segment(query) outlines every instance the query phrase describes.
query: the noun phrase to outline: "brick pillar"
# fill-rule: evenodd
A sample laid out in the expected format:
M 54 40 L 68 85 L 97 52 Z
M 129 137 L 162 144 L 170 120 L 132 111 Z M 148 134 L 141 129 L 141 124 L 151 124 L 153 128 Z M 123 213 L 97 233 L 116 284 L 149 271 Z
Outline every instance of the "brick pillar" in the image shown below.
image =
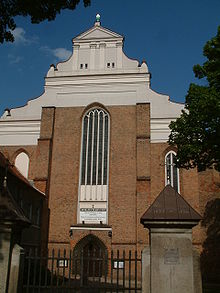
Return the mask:
M 136 106 L 136 140 L 137 162 L 136 168 L 137 176 L 137 219 L 139 219 L 145 210 L 146 206 L 149 206 L 150 184 L 150 124 L 150 103 L 138 103 Z M 137 244 L 142 250 L 142 245 L 147 242 L 146 231 L 139 225 L 137 228 Z
M 42 251 L 46 251 L 47 247 L 49 226 L 49 218 L 50 216 L 48 206 L 49 197 L 50 181 L 51 163 L 52 159 L 53 139 L 54 128 L 55 114 L 55 107 L 46 107 L 42 109 L 41 126 L 40 137 L 38 140 L 38 144 L 36 152 L 35 171 L 35 175 L 34 182 L 36 187 L 46 195 L 47 199 L 42 208 L 43 216 L 41 228 L 41 235 Z
M 35 184 L 36 187 L 43 192 L 48 196 L 49 192 L 48 193 L 49 187 L 50 175 L 51 159 L 52 153 L 53 133 L 54 129 L 55 111 L 55 107 L 46 107 L 42 109 L 41 126 L 40 137 L 38 140 L 38 144 L 36 152 L 36 159 L 35 176 L 34 180 Z

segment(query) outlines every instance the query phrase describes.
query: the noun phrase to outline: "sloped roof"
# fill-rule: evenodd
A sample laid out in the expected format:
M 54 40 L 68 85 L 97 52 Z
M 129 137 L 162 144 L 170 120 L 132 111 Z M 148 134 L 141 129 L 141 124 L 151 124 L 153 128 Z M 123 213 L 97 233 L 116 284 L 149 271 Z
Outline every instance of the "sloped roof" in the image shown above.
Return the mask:
M 3 167 L 5 169 L 7 166 L 9 172 L 14 176 L 16 177 L 29 188 L 33 189 L 34 190 L 39 193 L 39 195 L 43 196 L 44 198 L 45 194 L 33 186 L 32 185 L 27 178 L 24 177 L 14 165 L 10 163 L 8 159 L 0 152 L 0 167 Z
M 0 151 L 0 166 L 4 168 L 8 167 L 8 171 L 13 174 L 13 175 L 17 177 L 25 183 L 31 186 L 27 178 L 24 177 L 18 170 L 14 165 L 10 164 L 10 162 L 6 158 Z
M 146 221 L 182 221 L 180 222 L 187 221 L 197 221 L 201 220 L 201 217 L 179 193 L 175 191 L 174 187 L 167 185 L 161 192 L 152 204 L 144 214 L 141 218 L 142 225 Z
M 7 221 L 19 223 L 23 225 L 28 225 L 31 223 L 30 222 L 26 217 L 23 211 L 16 202 L 11 194 L 7 188 L 2 186 L 1 188 L 0 186 L 0 221 Z

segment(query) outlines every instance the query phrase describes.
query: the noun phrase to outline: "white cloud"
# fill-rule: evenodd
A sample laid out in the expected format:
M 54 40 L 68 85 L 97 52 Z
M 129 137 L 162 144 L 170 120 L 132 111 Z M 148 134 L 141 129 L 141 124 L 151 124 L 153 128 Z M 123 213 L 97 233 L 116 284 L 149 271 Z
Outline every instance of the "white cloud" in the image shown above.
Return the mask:
M 53 52 L 54 54 L 57 58 L 66 60 L 67 59 L 71 56 L 72 52 L 64 48 L 56 48 L 58 49 L 54 49 Z
M 37 43 L 38 42 L 38 38 L 37 36 L 27 37 L 26 32 L 22 27 L 17 27 L 12 31 L 10 32 L 13 34 L 14 38 L 14 44 L 18 44 L 27 45 L 34 43 Z
M 25 44 L 29 43 L 29 41 L 25 36 L 26 33 L 24 29 L 20 27 L 16 27 L 18 28 L 14 28 L 16 29 L 12 31 L 12 33 L 14 37 L 14 41 L 17 45 L 17 43 L 21 43 Z
M 16 64 L 23 60 L 23 57 L 19 56 L 16 56 L 12 54 L 8 54 L 9 64 Z
M 44 47 L 39 48 L 43 51 L 54 56 L 55 57 L 59 60 L 66 60 L 70 57 L 72 53 L 71 51 L 64 48 L 60 48 L 52 49 L 47 46 L 42 46 Z

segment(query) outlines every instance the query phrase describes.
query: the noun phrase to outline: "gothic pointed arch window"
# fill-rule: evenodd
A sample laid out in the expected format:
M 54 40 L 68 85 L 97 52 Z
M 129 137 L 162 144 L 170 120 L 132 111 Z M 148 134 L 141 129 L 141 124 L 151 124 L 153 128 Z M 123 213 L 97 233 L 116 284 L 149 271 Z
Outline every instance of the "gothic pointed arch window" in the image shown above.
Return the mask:
M 109 138 L 110 117 L 108 113 L 103 108 L 92 108 L 83 116 L 82 127 L 81 156 L 80 173 L 79 196 L 79 205 L 78 222 L 97 223 L 101 222 L 106 223 L 107 219 L 108 186 Z
M 28 178 L 29 166 L 29 157 L 26 153 L 22 151 L 23 152 L 21 152 L 16 156 L 15 161 L 15 165 L 16 167 L 24 177 Z
M 176 165 L 176 154 L 174 151 L 170 151 L 166 154 L 165 159 L 165 183 L 166 185 L 170 184 L 177 192 L 180 192 L 179 174 L 179 170 Z

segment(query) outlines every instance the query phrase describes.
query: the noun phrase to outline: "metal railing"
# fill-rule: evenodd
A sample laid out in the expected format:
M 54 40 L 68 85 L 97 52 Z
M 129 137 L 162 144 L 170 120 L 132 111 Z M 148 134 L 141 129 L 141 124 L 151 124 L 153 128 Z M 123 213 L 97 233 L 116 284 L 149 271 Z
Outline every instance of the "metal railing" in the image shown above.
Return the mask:
M 19 292 L 25 293 L 34 292 L 120 292 L 141 292 L 141 271 L 142 269 L 141 256 L 138 256 L 137 251 L 121 251 L 117 250 L 116 252 L 110 251 L 109 256 L 107 251 L 98 250 L 75 252 L 71 250 L 67 251 L 58 249 L 57 251 L 53 250 L 45 255 L 38 255 L 38 253 L 30 250 L 28 254 L 26 253 L 22 254 L 20 259 L 19 288 Z

